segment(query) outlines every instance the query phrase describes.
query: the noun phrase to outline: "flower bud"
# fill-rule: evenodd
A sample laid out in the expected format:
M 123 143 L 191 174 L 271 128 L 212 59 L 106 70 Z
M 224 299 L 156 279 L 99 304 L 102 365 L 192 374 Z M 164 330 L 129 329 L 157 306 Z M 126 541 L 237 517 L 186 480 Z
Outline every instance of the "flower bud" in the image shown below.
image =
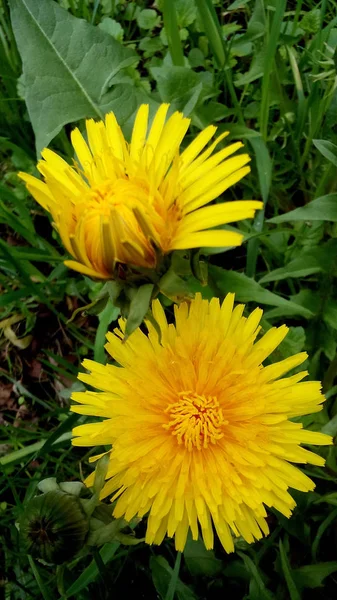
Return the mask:
M 42 559 L 48 563 L 61 564 L 75 557 L 85 543 L 89 529 L 89 521 L 82 506 L 81 501 L 76 496 L 60 491 L 50 491 L 35 497 L 28 504 L 24 514 L 20 521 L 20 531 L 28 553 L 36 558 Z

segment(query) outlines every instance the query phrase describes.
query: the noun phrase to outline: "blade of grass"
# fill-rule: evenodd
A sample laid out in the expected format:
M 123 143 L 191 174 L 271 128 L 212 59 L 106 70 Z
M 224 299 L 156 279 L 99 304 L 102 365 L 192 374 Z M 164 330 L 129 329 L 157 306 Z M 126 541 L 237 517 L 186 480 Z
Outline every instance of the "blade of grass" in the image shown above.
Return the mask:
M 66 592 L 66 597 L 69 598 L 76 595 L 84 589 L 97 578 L 99 572 L 97 564 L 94 559 L 90 564 L 81 574 L 75 582 L 70 586 Z M 99 552 L 101 558 L 104 565 L 108 563 L 113 557 L 120 545 L 120 542 L 113 542 L 104 545 L 103 547 Z
M 291 574 L 291 571 L 287 555 L 286 553 L 281 538 L 279 544 L 281 563 L 283 572 L 289 592 L 290 600 L 301 600 L 301 597 L 298 591 Z
M 298 101 L 297 110 L 297 116 L 295 134 L 294 134 L 296 139 L 300 139 L 302 133 L 305 120 L 306 112 L 306 100 L 304 94 L 303 87 L 300 70 L 297 63 L 295 51 L 291 46 L 286 46 L 287 50 L 290 64 L 295 84 Z
M 174 567 L 170 581 L 165 598 L 165 600 L 173 600 L 178 581 L 181 562 L 181 552 L 178 551 L 177 554 L 175 563 Z
M 15 462 L 21 461 L 30 455 L 40 451 L 47 442 L 45 439 L 20 449 L 12 452 L 0 458 L 0 464 L 2 466 L 11 464 Z M 63 434 L 57 439 L 53 442 L 52 446 L 54 446 L 71 439 L 73 433 L 67 432 Z
M 241 125 L 245 125 L 242 109 L 234 87 L 231 68 L 227 68 L 229 61 L 229 56 L 228 49 L 224 42 L 221 27 L 215 10 L 211 0 L 196 0 L 196 4 L 199 12 L 200 17 L 204 27 L 204 31 L 207 37 L 218 68 L 222 70 L 223 72 L 227 88 L 238 119 Z
M 331 512 L 321 524 L 318 529 L 317 533 L 312 545 L 312 556 L 314 561 L 316 562 L 317 558 L 317 553 L 320 542 L 322 537 L 324 533 L 330 525 L 330 524 L 334 522 L 337 516 L 337 508 Z
M 44 584 L 41 577 L 38 569 L 33 559 L 29 554 L 28 556 L 28 560 L 33 574 L 35 578 L 40 591 L 43 598 L 43 600 L 52 600 L 53 596 L 50 594 L 49 590 Z
M 174 0 L 164 0 L 163 11 L 163 15 L 164 25 L 167 37 L 169 50 L 172 60 L 173 65 L 178 66 L 184 66 L 184 57 L 180 38 L 178 26 Z
M 269 38 L 266 47 L 263 75 L 261 96 L 260 119 L 260 129 L 263 139 L 266 141 L 267 137 L 269 114 L 269 101 L 270 77 L 273 67 L 278 41 L 280 35 L 282 22 L 286 6 L 286 0 L 279 0 L 276 4 L 276 8 L 271 27 Z
M 266 145 L 262 138 L 251 138 L 249 141 L 255 153 L 256 164 L 258 173 L 259 185 L 263 202 L 264 202 L 264 208 L 257 212 L 252 229 L 258 234 L 262 232 L 265 212 L 265 208 L 269 195 L 271 183 L 272 171 L 272 163 L 267 146 Z M 248 277 L 254 277 L 256 270 L 256 266 L 260 239 L 256 237 L 249 240 L 247 247 L 247 254 L 246 273 Z
M 226 58 L 221 29 L 213 4 L 211 0 L 196 0 L 196 4 L 200 15 L 202 24 L 210 45 L 218 67 L 221 69 L 225 68 Z

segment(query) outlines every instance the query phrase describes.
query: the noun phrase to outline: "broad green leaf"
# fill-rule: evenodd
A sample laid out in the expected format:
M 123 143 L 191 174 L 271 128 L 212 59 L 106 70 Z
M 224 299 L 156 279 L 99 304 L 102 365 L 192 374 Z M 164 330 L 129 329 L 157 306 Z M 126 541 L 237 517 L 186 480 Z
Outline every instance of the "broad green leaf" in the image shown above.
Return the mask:
M 181 29 L 187 27 L 195 21 L 197 14 L 197 9 L 194 0 L 174 0 L 175 7 L 176 11 L 178 25 Z
M 214 577 L 222 571 L 223 566 L 222 561 L 216 558 L 212 550 L 206 550 L 203 540 L 200 538 L 194 542 L 190 537 L 187 541 L 184 551 L 184 557 L 187 567 L 192 575 L 204 575 L 210 577 Z
M 159 93 L 162 101 L 171 103 L 173 108 L 183 112 L 187 116 L 191 113 L 197 102 L 201 92 L 202 86 L 198 74 L 187 67 L 171 66 L 164 66 L 162 67 L 152 67 L 151 72 L 157 83 Z
M 337 167 L 337 146 L 331 142 L 330 142 L 326 140 L 322 140 L 314 139 L 313 142 L 316 147 L 322 155 L 326 158 L 333 164 Z
M 330 221 L 337 222 L 337 193 L 334 193 L 323 196 L 312 201 L 306 205 L 284 214 L 278 216 L 268 220 L 271 223 L 276 223 L 296 221 Z
M 235 293 L 237 301 L 248 302 L 252 301 L 261 304 L 271 305 L 278 307 L 288 315 L 301 315 L 310 319 L 313 315 L 311 311 L 296 303 L 281 297 L 265 289 L 255 281 L 242 273 L 238 273 L 233 271 L 228 271 L 218 267 L 210 266 L 209 271 L 212 278 L 221 292 L 224 294 L 231 292 Z
M 84 118 L 93 117 L 103 118 L 105 113 L 113 110 L 122 124 L 136 109 L 136 93 L 133 87 L 125 85 L 118 85 L 108 92 L 111 80 L 122 68 L 131 64 L 137 59 L 131 50 L 124 48 L 107 33 L 81 19 L 76 18 L 51 0 L 10 0 L 12 25 L 19 51 L 22 59 L 25 90 L 25 100 L 36 138 L 36 146 L 38 152 L 49 143 L 65 124 Z
M 160 16 L 159 18 L 156 11 L 152 9 L 145 9 L 140 11 L 137 15 L 137 20 L 138 26 L 142 29 L 151 30 L 158 25 L 160 21 Z
M 123 40 L 124 32 L 124 31 L 121 25 L 116 20 L 112 19 L 109 17 L 105 17 L 98 26 L 101 30 L 107 33 L 120 42 Z
M 294 580 L 298 586 L 305 588 L 312 588 L 321 587 L 324 580 L 327 577 L 331 574 L 337 571 L 337 561 L 332 561 L 330 562 L 326 562 L 315 564 L 306 565 L 299 568 L 293 571 L 292 573 Z

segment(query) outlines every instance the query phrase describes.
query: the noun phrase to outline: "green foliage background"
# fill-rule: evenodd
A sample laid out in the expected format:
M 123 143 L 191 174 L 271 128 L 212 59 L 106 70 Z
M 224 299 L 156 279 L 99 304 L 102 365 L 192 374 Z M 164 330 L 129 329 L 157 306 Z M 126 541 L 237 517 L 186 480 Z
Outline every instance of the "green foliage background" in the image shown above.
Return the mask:
M 170 539 L 160 547 L 105 545 L 98 556 L 75 561 L 58 572 L 25 556 L 15 523 L 42 478 L 55 475 L 59 480 L 78 479 L 79 472 L 87 473 L 90 453 L 70 448 L 71 428 L 80 417 L 68 413 L 70 393 L 82 385 L 75 380 L 80 361 L 86 356 L 105 362 L 103 344 L 106 333 L 118 316 L 118 310 L 108 305 L 98 316 L 80 310 L 69 323 L 73 312 L 91 302 L 103 286 L 64 268 L 64 251 L 47 217 L 28 195 L 15 174 L 20 169 L 36 174 L 36 153 L 49 144 L 71 161 L 70 129 L 88 117 L 100 118 L 113 109 L 128 136 L 136 108 L 148 101 L 153 111 L 163 100 L 193 119 L 187 142 L 209 123 L 217 123 L 219 132 L 230 130 L 229 140 L 243 140 L 252 157 L 252 172 L 226 198 L 262 198 L 266 205 L 254 221 L 239 224 L 247 241 L 241 248 L 219 252 L 203 249 L 210 262 L 208 286 L 201 289 L 205 297 L 223 296 L 230 290 L 251 309 L 257 304 L 265 309 L 263 328 L 286 322 L 291 331 L 274 357 L 280 359 L 305 349 L 310 355 L 307 366 L 312 379 L 321 379 L 328 400 L 322 413 L 302 419 L 306 427 L 337 435 L 337 301 L 336 297 L 337 211 L 337 3 L 332 0 L 236 0 L 232 3 L 207 0 L 159 0 L 155 2 L 112 0 L 2 0 L 0 7 L 0 149 L 2 158 L 0 192 L 1 377 L 0 398 L 1 422 L 0 529 L 1 596 L 9 600 L 75 598 L 130 598 L 194 600 L 224 598 L 254 600 L 335 599 L 337 588 L 337 468 L 335 447 L 326 450 L 327 468 L 304 468 L 316 483 L 315 493 L 296 494 L 298 507 L 290 521 L 271 511 L 270 519 L 271 536 L 251 546 L 239 539 L 236 554 L 227 556 L 219 546 L 207 553 L 201 542 L 189 542 L 183 555 L 177 557 Z

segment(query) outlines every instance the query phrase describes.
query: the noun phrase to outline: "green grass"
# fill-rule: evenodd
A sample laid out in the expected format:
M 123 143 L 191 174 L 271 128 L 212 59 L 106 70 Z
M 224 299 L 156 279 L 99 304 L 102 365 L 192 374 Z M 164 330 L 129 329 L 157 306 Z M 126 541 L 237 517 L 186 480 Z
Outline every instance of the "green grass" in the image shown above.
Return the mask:
M 337 53 L 337 3 L 333 1 L 236 0 L 232 3 L 207 0 L 141 1 L 89 0 L 59 0 L 59 4 L 75 16 L 116 37 L 125 47 L 135 51 L 138 59 L 115 75 L 112 84 L 131 84 L 139 101 L 168 102 L 192 118 L 190 137 L 214 121 L 221 131 L 230 130 L 229 139 L 243 139 L 252 158 L 252 172 L 227 198 L 261 198 L 266 206 L 253 223 L 239 225 L 247 238 L 242 248 L 209 255 L 210 274 L 205 296 L 222 295 L 231 290 L 252 308 L 258 304 L 265 308 L 264 328 L 285 322 L 290 326 L 290 334 L 280 348 L 277 359 L 305 349 L 310 355 L 307 365 L 311 379 L 321 379 L 328 400 L 322 413 L 304 418 L 305 426 L 337 435 L 337 302 L 336 297 L 337 213 Z M 208 554 L 201 543 L 189 543 L 183 555 L 176 555 L 171 539 L 156 547 L 107 544 L 96 555 L 74 560 L 61 571 L 30 559 L 22 547 L 15 523 L 42 478 L 54 476 L 60 481 L 75 480 L 89 472 L 88 457 L 96 452 L 70 448 L 70 430 L 82 417 L 69 414 L 70 391 L 81 388 L 75 377 L 85 356 L 104 362 L 103 341 L 117 314 L 108 309 L 98 316 L 80 309 L 92 302 L 102 286 L 63 267 L 64 251 L 46 215 L 28 195 L 15 174 L 19 169 L 34 173 L 36 159 L 34 133 L 25 102 L 28 94 L 6 1 L 0 6 L 0 143 L 2 180 L 0 184 L 0 287 L 0 321 L 20 314 L 10 331 L 0 328 L 1 373 L 0 396 L 1 428 L 0 485 L 0 532 L 1 596 L 7 600 L 117 598 L 123 597 L 170 600 L 210 600 L 227 597 L 240 600 L 335 599 L 337 590 L 336 528 L 337 506 L 337 467 L 335 447 L 325 450 L 326 468 L 304 467 L 316 484 L 315 492 L 295 495 L 298 507 L 290 521 L 270 510 L 270 536 L 251 547 L 239 539 L 236 554 L 227 556 L 218 544 Z M 50 144 L 71 161 L 69 134 L 72 125 L 67 125 Z M 301 212 L 291 213 L 315 200 L 316 204 Z M 126 115 L 124 129 L 130 132 L 130 120 Z M 138 525 L 137 535 L 142 538 L 143 526 Z

